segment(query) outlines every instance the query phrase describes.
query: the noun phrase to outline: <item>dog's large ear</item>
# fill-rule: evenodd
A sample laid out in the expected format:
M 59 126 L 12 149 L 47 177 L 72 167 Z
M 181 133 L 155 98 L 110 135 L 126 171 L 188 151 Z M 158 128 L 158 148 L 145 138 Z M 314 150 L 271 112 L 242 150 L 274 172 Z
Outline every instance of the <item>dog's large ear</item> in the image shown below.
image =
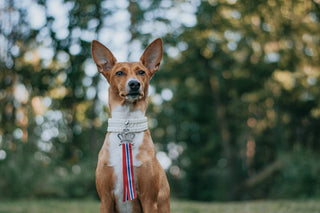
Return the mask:
M 147 68 L 148 68 L 152 75 L 158 70 L 159 70 L 163 52 L 162 42 L 162 38 L 158 38 L 148 45 L 140 59 L 140 62 Z
M 107 77 L 107 73 L 115 64 L 117 60 L 116 59 L 113 55 L 111 51 L 109 49 L 99 42 L 95 40 L 93 40 L 92 43 L 92 47 L 91 49 L 93 58 L 97 66 L 99 72 L 103 74 L 106 78 Z

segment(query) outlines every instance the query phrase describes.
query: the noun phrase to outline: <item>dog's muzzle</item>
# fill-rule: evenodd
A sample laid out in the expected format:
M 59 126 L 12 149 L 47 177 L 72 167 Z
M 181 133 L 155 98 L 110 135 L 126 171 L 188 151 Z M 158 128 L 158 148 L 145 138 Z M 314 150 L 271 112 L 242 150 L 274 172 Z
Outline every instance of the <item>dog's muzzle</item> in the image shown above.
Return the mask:
M 131 80 L 128 82 L 128 86 L 129 90 L 127 96 L 136 97 L 140 96 L 140 87 L 141 85 L 139 81 L 137 80 Z

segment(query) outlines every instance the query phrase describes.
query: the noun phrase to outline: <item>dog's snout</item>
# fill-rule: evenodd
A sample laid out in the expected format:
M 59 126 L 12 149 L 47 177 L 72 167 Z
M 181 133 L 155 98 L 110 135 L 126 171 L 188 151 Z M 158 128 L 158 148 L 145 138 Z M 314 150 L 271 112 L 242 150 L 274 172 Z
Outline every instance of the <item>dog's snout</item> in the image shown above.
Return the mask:
M 138 91 L 140 88 L 140 82 L 136 80 L 132 80 L 128 82 L 128 85 L 132 92 L 133 91 Z

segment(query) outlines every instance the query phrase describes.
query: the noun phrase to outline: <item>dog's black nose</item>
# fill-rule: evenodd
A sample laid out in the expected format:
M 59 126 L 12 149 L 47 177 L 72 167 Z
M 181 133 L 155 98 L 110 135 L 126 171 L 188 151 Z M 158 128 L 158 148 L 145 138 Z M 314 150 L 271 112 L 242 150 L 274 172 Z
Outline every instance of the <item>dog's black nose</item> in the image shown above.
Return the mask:
M 136 80 L 130 80 L 128 83 L 128 85 L 132 92 L 133 91 L 138 91 L 140 88 L 140 82 Z

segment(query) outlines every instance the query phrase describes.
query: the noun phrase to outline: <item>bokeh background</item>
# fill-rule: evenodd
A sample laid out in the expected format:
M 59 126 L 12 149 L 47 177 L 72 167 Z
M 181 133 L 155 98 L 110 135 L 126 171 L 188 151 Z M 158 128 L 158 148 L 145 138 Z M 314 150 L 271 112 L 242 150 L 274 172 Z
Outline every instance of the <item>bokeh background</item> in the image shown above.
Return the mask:
M 108 114 L 108 85 L 105 79 L 98 73 L 91 57 L 91 40 L 97 39 L 111 49 L 118 61 L 137 61 L 148 43 L 161 36 L 164 43 L 164 56 L 161 68 L 151 81 L 148 114 L 150 127 L 157 151 L 157 156 L 166 171 L 174 198 L 207 201 L 320 197 L 320 88 L 320 0 L 118 0 L 0 0 L 0 198 L 97 198 L 94 175 L 98 153 L 106 133 Z

